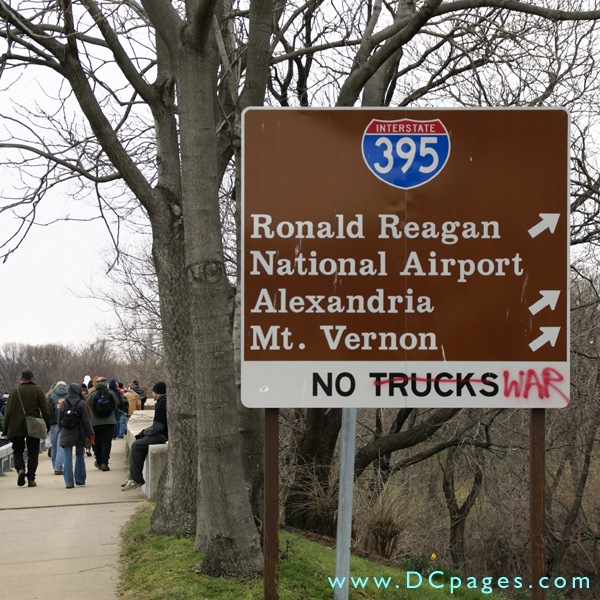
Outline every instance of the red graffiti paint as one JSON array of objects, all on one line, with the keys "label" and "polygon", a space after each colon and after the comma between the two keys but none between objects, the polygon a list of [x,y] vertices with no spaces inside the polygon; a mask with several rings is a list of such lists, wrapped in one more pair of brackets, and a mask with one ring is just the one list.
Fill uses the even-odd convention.
[{"label": "red graffiti paint", "polygon": [[569,399],[555,384],[562,382],[564,378],[559,372],[552,368],[546,366],[539,375],[533,368],[526,371],[519,371],[518,379],[511,379],[511,375],[508,370],[503,372],[504,382],[504,396],[508,398],[512,396],[519,398],[528,399],[531,391],[535,388],[539,399],[546,399],[550,397],[550,389],[556,392],[569,403]]},{"label": "red graffiti paint", "polygon": [[[540,370],[530,369],[526,371],[519,371],[516,377],[507,370],[503,371],[504,385],[502,392],[505,398],[512,398],[528,400],[531,396],[541,400],[550,398],[551,393],[557,393],[569,404],[569,397],[562,391],[558,385],[565,380],[564,376],[553,367],[545,367]],[[376,378],[373,382],[373,386],[380,386],[401,383],[407,384],[412,382],[433,383],[437,386],[445,384],[457,384],[470,387],[471,384],[491,385],[491,380],[484,378],[489,375],[497,377],[493,374],[486,374],[483,379],[471,379],[468,374],[465,378],[458,377],[453,379],[445,373],[437,376],[419,377],[415,375],[402,374],[402,377],[398,377],[383,379]]]},{"label": "red graffiti paint", "polygon": [[[418,382],[424,382],[426,383],[432,379],[430,379],[419,377],[407,377],[405,378],[399,378],[389,379],[378,381],[374,381],[374,385],[379,386],[399,381],[405,381],[409,382],[413,381]],[[465,380],[453,379],[447,379],[445,378],[439,382],[442,383],[459,383]],[[482,380],[478,379],[469,379],[470,382],[475,383],[486,383]]]}]

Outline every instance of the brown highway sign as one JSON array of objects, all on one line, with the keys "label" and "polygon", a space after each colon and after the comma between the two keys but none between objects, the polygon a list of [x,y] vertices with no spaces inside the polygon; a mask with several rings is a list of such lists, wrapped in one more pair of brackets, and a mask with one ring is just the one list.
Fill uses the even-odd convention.
[{"label": "brown highway sign", "polygon": [[569,394],[569,112],[559,109],[255,109],[244,111],[242,130],[243,177],[242,402],[249,407],[452,407],[500,407],[547,408],[566,406]]}]

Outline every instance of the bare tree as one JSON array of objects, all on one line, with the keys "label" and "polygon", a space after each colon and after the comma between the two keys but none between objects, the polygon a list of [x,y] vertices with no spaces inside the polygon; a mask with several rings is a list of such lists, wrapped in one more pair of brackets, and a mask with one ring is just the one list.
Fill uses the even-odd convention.
[{"label": "bare tree", "polygon": [[110,309],[117,320],[99,327],[100,336],[119,348],[130,368],[126,378],[130,381],[136,379],[148,383],[164,378],[162,334],[157,280],[151,256],[148,254],[140,256],[119,251],[119,262],[111,260],[107,267],[107,276],[99,282],[92,280],[87,296],[101,299]]},{"label": "bare tree", "polygon": [[484,474],[482,459],[483,454],[479,451],[478,455],[472,457],[473,481],[472,486],[463,503],[459,506],[456,496],[455,485],[455,475],[458,459],[456,447],[451,447],[447,453],[443,479],[443,489],[450,517],[450,548],[453,566],[460,570],[464,570],[466,563],[465,540],[465,527],[467,518],[481,490]]},{"label": "bare tree", "polygon": [[104,375],[116,378],[125,370],[125,366],[113,347],[105,341],[97,341],[87,345],[83,345],[79,347],[72,347],[60,344],[31,345],[25,344],[5,344],[0,350],[0,388],[9,389],[16,385],[21,372],[25,368],[30,368],[34,371],[36,382],[48,391],[53,383],[59,380],[63,380],[69,383],[74,382],[82,382],[85,375]]}]

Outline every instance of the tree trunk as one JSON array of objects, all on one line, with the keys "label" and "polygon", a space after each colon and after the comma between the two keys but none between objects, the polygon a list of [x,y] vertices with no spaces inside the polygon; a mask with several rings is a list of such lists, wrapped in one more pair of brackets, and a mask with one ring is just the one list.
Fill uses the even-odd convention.
[{"label": "tree trunk", "polygon": [[[373,440],[358,450],[355,459],[355,478],[359,477],[369,465],[380,457],[398,450],[414,446],[430,438],[447,422],[460,412],[460,408],[436,409],[428,419],[404,431],[398,431]],[[415,414],[415,410],[411,414]]]},{"label": "tree trunk", "polygon": [[[561,564],[565,554],[572,542],[573,534],[573,529],[577,520],[582,504],[583,494],[584,494],[589,473],[593,450],[600,421],[600,411],[596,410],[591,420],[591,424],[587,433],[585,446],[583,450],[584,455],[584,459],[575,488],[575,493],[573,502],[565,520],[561,534],[559,538],[554,535],[551,536],[551,541],[549,555],[547,561],[549,565],[548,572],[553,580],[559,576]],[[576,472],[572,474],[576,477]]]},{"label": "tree trunk", "polygon": [[196,398],[193,374],[194,370],[190,336],[189,315],[185,301],[186,287],[181,276],[185,271],[183,267],[183,247],[178,239],[158,234],[155,230],[153,252],[159,283],[166,371],[169,375],[168,399],[169,443],[168,463],[160,483],[156,507],[151,522],[151,534],[171,534],[178,530],[188,535],[194,534],[196,529],[197,447],[196,412]]},{"label": "tree trunk", "polygon": [[240,400],[241,374],[241,347],[241,330],[240,291],[235,296],[235,309],[233,333],[236,374],[236,386],[238,397],[238,411],[242,448],[242,464],[247,492],[253,516],[258,527],[261,531],[264,518],[264,409],[250,409],[243,406]]},{"label": "tree trunk", "polygon": [[[465,542],[464,538],[466,521],[470,511],[473,507],[481,489],[483,478],[483,467],[476,459],[474,477],[471,490],[462,506],[458,507],[454,486],[454,478],[456,467],[456,460],[457,448],[453,447],[448,450],[446,465],[443,478],[443,489],[450,516],[450,548],[453,567],[464,572],[466,564]],[[483,455],[477,456],[483,460]]]},{"label": "tree trunk", "polygon": [[180,531],[187,535],[194,535],[196,530],[196,491],[198,484],[196,409],[196,387],[193,383],[194,368],[190,316],[187,304],[187,285],[182,210],[179,150],[177,129],[171,108],[174,103],[172,66],[167,47],[158,35],[156,39],[158,66],[156,86],[163,91],[162,98],[166,111],[154,109],[154,116],[157,144],[158,183],[157,190],[162,196],[161,210],[153,211],[153,260],[158,279],[165,364],[168,375],[168,418],[170,439],[168,461],[158,488],[157,504],[152,516],[150,533],[164,535]]},{"label": "tree trunk", "polygon": [[[247,409],[241,402],[241,347],[242,341],[241,316],[241,290],[238,286],[235,296],[233,323],[233,334],[236,375],[236,386],[238,401],[238,414],[240,422],[240,430],[242,446],[242,463],[247,491],[253,516],[261,535],[264,516],[264,409]],[[236,205],[236,255],[241,258],[241,225],[240,221],[242,188],[241,177],[241,145],[236,143],[235,152],[235,185],[234,189]],[[241,282],[241,260],[237,260],[236,281]],[[241,128],[239,110],[236,115],[234,131],[239,132]]]},{"label": "tree trunk", "polygon": [[155,225],[153,255],[158,277],[161,303],[161,312],[166,371],[169,375],[168,398],[167,406],[170,438],[168,462],[160,482],[157,503],[151,522],[151,533],[167,535],[179,530],[188,535],[194,535],[196,528],[197,448],[196,413],[196,397],[192,374],[194,370],[190,336],[189,313],[185,302],[186,286],[181,275],[185,273],[183,247],[181,242],[182,230],[177,237],[172,235],[172,230],[165,232]]},{"label": "tree trunk", "polygon": [[213,56],[195,48],[192,40],[177,56],[177,89],[179,104],[182,168],[182,191],[185,232],[186,265],[195,372],[192,381],[198,392],[198,461],[201,490],[198,506],[196,549],[205,551],[201,569],[204,574],[240,578],[262,573],[262,552],[246,493],[242,463],[238,420],[230,302],[232,289],[225,275],[219,215],[217,162],[214,114],[215,61]]}]

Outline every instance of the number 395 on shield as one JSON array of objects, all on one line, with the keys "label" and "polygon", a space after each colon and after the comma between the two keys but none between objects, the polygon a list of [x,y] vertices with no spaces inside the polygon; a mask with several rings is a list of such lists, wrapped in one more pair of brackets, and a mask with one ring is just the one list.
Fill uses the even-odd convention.
[{"label": "number 395 on shield", "polygon": [[362,137],[362,150],[365,163],[374,175],[389,185],[405,190],[417,187],[426,183],[438,175],[446,164],[450,154],[450,138],[445,126],[440,120],[420,121],[409,119],[386,121],[373,119],[367,127]]}]

